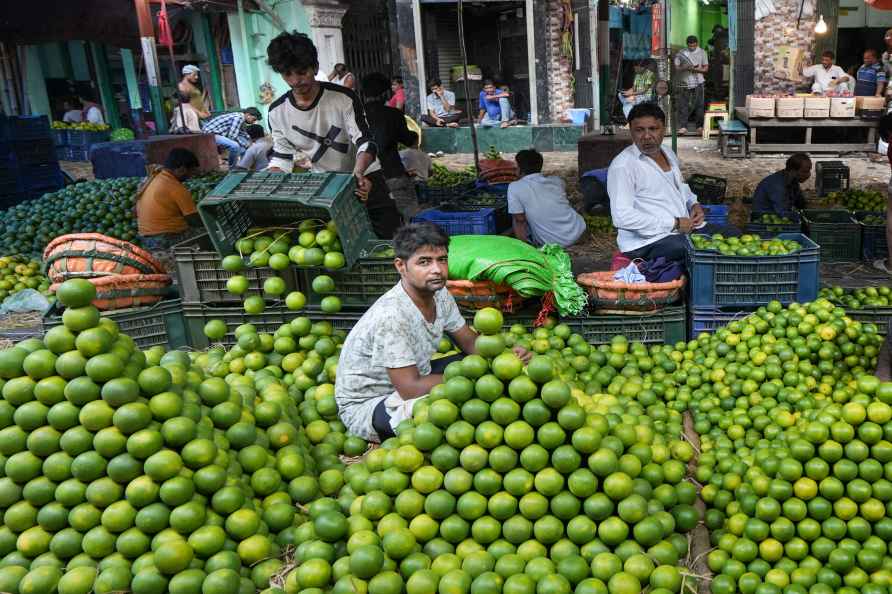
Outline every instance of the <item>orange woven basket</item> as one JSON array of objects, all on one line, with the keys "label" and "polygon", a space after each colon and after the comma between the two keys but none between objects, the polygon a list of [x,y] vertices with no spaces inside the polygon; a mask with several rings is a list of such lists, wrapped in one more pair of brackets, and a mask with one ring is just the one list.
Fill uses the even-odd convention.
[{"label": "orange woven basket", "polygon": [[[135,274],[131,275],[120,275],[86,279],[96,286],[97,296],[92,303],[100,310],[111,310],[151,305],[156,303],[168,295],[172,281],[170,276],[165,274],[154,274],[146,275]],[[55,292],[60,283],[51,285],[50,290]]]},{"label": "orange woven basket", "polygon": [[482,309],[486,307],[493,307],[507,313],[513,313],[521,309],[524,301],[522,297],[509,286],[497,284],[491,281],[448,280],[446,287],[455,299],[459,306],[469,309]]},{"label": "orange woven basket", "polygon": [[53,283],[59,283],[72,278],[96,278],[117,275],[161,274],[165,272],[161,264],[148,252],[131,243],[122,240],[96,233],[80,233],[60,236],[51,241],[44,250],[43,258],[47,275]]},{"label": "orange woven basket", "polygon": [[579,275],[576,282],[588,292],[590,304],[597,308],[609,308],[639,311],[656,309],[662,306],[672,304],[680,299],[687,279],[683,276],[673,281],[664,283],[628,283],[614,280],[615,271],[599,271]]}]

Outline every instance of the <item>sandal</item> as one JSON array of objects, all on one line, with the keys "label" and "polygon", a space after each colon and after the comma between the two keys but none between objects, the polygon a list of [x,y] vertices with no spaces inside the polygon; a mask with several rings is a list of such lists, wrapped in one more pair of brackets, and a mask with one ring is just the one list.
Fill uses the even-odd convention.
[{"label": "sandal", "polygon": [[874,268],[887,274],[892,276],[892,270],[885,259],[881,259],[874,261],[873,266]]}]

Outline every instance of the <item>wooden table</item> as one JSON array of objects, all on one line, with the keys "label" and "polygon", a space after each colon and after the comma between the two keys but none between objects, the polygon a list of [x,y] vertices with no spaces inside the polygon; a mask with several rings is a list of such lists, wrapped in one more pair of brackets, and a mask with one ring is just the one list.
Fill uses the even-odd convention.
[{"label": "wooden table", "polygon": [[[866,151],[871,152],[876,150],[876,134],[877,122],[862,120],[858,118],[815,119],[795,118],[749,118],[746,107],[735,107],[736,117],[748,126],[750,135],[749,150],[754,152],[845,152]],[[812,128],[862,128],[867,129],[867,142],[849,142],[818,144],[812,144]],[[757,128],[783,128],[785,127],[805,128],[805,143],[757,143]]]}]

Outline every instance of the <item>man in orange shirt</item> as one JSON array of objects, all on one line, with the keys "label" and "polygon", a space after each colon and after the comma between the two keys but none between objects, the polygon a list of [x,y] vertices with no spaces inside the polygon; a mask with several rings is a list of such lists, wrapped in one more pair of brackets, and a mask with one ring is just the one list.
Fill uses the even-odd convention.
[{"label": "man in orange shirt", "polygon": [[197,158],[190,150],[175,147],[169,154],[163,166],[150,174],[137,192],[136,212],[139,236],[143,247],[153,252],[162,252],[168,250],[174,244],[187,239],[195,233],[195,228],[202,228],[202,223],[190,193],[181,182],[194,175],[199,166]]}]

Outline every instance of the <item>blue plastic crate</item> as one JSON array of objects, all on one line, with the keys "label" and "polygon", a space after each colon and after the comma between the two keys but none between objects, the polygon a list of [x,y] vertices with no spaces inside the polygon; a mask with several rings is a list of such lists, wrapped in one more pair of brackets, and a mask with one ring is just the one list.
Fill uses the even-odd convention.
[{"label": "blue plastic crate", "polygon": [[763,305],[773,300],[786,304],[793,302],[808,302],[817,298],[819,282],[820,247],[806,236],[798,233],[778,234],[781,239],[793,240],[802,245],[801,249],[791,254],[774,256],[733,256],[723,255],[714,250],[696,250],[687,235],[687,264],[690,281],[690,303],[694,306],[736,306],[743,307]]},{"label": "blue plastic crate", "polygon": [[50,126],[48,118],[44,116],[4,116],[0,118],[0,140],[13,141],[46,139],[50,138]]},{"label": "blue plastic crate", "polygon": [[497,233],[495,210],[491,208],[483,208],[478,210],[460,211],[443,211],[436,209],[432,209],[419,213],[413,218],[413,222],[426,221],[434,223],[450,235],[480,235],[493,234]]},{"label": "blue plastic crate", "polygon": [[702,332],[713,333],[717,330],[736,320],[740,320],[751,314],[755,308],[738,309],[732,308],[691,307],[689,315],[689,339],[694,339]]},{"label": "blue plastic crate", "polygon": [[51,128],[51,137],[55,145],[58,147],[66,146],[68,143],[68,129],[61,129]]},{"label": "blue plastic crate", "polygon": [[68,130],[68,145],[73,146],[88,147],[93,144],[109,141],[110,133],[106,131],[95,131],[73,130]]},{"label": "blue plastic crate", "polygon": [[87,146],[68,146],[66,149],[66,155],[65,160],[72,161],[89,161],[90,157],[91,147]]},{"label": "blue plastic crate", "polygon": [[715,205],[701,205],[705,213],[705,219],[708,224],[710,224],[723,226],[728,224],[729,205],[721,204],[717,204]]},{"label": "blue plastic crate", "polygon": [[474,191],[479,192],[501,195],[507,197],[509,183],[503,183],[489,184],[482,180],[476,180],[474,187]]}]

